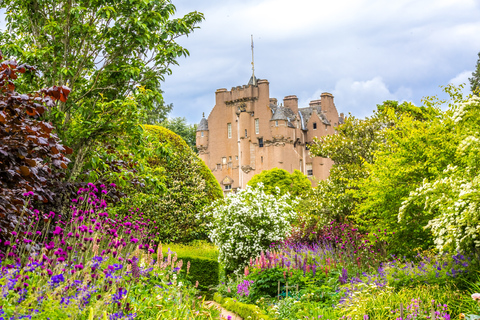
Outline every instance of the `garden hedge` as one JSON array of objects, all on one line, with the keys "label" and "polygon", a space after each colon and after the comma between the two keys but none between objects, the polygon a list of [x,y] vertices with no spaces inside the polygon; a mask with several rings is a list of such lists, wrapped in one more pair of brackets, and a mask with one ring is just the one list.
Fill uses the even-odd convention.
[{"label": "garden hedge", "polygon": [[[220,269],[219,262],[213,259],[203,257],[189,256],[185,255],[177,256],[177,260],[183,260],[183,265],[186,266],[189,261],[190,263],[189,275],[188,273],[187,279],[195,284],[197,280],[199,284],[198,287],[202,290],[207,290],[213,287],[218,285],[219,281],[219,275]],[[182,268],[182,270],[186,270],[186,267]]]},{"label": "garden hedge", "polygon": [[231,298],[224,298],[218,293],[214,293],[214,301],[222,305],[222,307],[236,314],[244,319],[259,320],[272,320],[268,315],[265,315],[259,307],[255,305],[243,303]]}]

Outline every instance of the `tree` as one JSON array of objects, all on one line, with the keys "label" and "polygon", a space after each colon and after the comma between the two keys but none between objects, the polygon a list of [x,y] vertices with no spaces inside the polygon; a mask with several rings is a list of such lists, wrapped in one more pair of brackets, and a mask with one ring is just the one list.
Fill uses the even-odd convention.
[{"label": "tree", "polygon": [[197,153],[196,144],[196,133],[197,125],[195,124],[192,125],[187,123],[186,117],[176,117],[174,118],[170,118],[163,121],[159,125],[168,129],[174,132],[184,139],[187,144]]},{"label": "tree", "polygon": [[476,68],[474,72],[472,74],[472,78],[469,78],[469,79],[471,86],[471,90],[474,95],[480,96],[480,53],[478,53],[478,55],[479,59],[477,61]]},{"label": "tree", "polygon": [[[480,97],[472,96],[467,100],[457,97],[444,116],[448,121],[444,121],[448,126],[443,134],[433,133],[429,138],[435,141],[446,141],[438,145],[438,149],[443,150],[441,157],[443,164],[443,169],[433,177],[424,179],[404,198],[398,213],[398,219],[401,224],[408,220],[410,213],[420,206],[426,214],[431,217],[425,227],[432,232],[434,242],[437,248],[441,251],[477,253],[477,260],[480,256],[480,217],[479,213],[480,203],[480,135],[478,131],[480,124]],[[449,147],[445,147],[448,143]]]},{"label": "tree", "polygon": [[[298,170],[295,170],[291,175],[287,170],[276,168],[265,170],[258,174],[254,175],[247,185],[255,187],[261,183],[266,194],[271,194],[279,196],[284,194],[289,193],[294,197],[301,197],[307,195],[311,190],[311,181],[302,173]],[[278,187],[280,192],[275,189]]]},{"label": "tree", "polygon": [[158,125],[163,122],[167,120],[167,116],[169,112],[170,113],[173,108],[173,104],[167,104],[169,105],[161,104],[157,104],[154,104],[153,108],[150,109],[146,111],[144,117],[142,118],[142,122],[143,124],[152,125]]},{"label": "tree", "polygon": [[[50,123],[38,119],[49,108],[53,107],[59,99],[66,100],[70,91],[67,87],[54,87],[40,90],[31,95],[16,93],[13,80],[28,70],[33,72],[33,68],[27,65],[19,65],[14,61],[3,61],[0,65],[0,209],[0,245],[5,245],[5,242],[16,228],[17,232],[23,231],[25,219],[29,210],[29,200],[33,199],[42,202],[51,202],[56,196],[52,190],[56,183],[62,179],[69,160],[65,155],[72,153],[71,149],[61,144]],[[0,54],[0,61],[4,59]]]},{"label": "tree", "polygon": [[171,73],[170,66],[177,63],[177,58],[188,55],[188,51],[175,41],[178,37],[190,34],[204,17],[201,13],[192,12],[181,18],[171,19],[176,10],[170,0],[101,0],[92,2],[87,0],[0,0],[0,8],[6,9],[7,30],[0,33],[0,47],[5,54],[22,62],[38,66],[39,74],[18,82],[18,86],[29,92],[44,86],[67,85],[72,89],[69,101],[63,101],[46,113],[45,118],[53,122],[61,139],[75,150],[71,180],[79,174],[88,155],[98,146],[98,142],[114,144],[119,135],[133,138],[133,147],[140,140],[141,128],[139,124],[146,110],[163,105],[160,84],[166,74]]}]

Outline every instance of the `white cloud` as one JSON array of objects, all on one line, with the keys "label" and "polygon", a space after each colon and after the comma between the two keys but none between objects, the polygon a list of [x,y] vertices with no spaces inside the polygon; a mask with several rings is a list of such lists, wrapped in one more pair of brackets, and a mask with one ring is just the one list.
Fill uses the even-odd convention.
[{"label": "white cloud", "polygon": [[460,84],[464,84],[468,87],[470,83],[468,79],[473,76],[472,75],[473,71],[463,71],[453,78],[449,80],[448,84],[454,84],[452,85],[459,86]]},{"label": "white cloud", "polygon": [[335,98],[335,103],[339,109],[345,112],[350,112],[359,117],[363,117],[371,115],[372,111],[376,109],[376,105],[388,100],[407,101],[412,99],[412,90],[408,88],[402,87],[393,92],[391,91],[381,77],[377,76],[369,80],[359,81],[355,81],[349,78],[340,80],[336,83],[335,88],[332,92]]}]

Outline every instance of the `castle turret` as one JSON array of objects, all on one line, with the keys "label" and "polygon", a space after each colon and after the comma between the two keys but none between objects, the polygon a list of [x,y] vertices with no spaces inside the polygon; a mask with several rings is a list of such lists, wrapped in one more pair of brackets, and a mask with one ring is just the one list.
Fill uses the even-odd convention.
[{"label": "castle turret", "polygon": [[197,150],[198,148],[200,155],[208,146],[208,132],[209,134],[208,126],[208,122],[203,113],[203,117],[200,122],[197,128],[196,135],[196,142]]}]

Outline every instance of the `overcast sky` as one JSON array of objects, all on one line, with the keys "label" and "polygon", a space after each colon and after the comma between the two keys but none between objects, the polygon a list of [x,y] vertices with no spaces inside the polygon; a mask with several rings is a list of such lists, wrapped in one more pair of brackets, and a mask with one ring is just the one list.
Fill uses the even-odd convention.
[{"label": "overcast sky", "polygon": [[[251,75],[251,55],[250,38],[253,33],[255,52],[255,73],[258,78],[270,80],[270,96],[281,100],[288,95],[298,95],[300,107],[307,106],[310,100],[318,99],[323,91],[333,93],[338,112],[350,113],[361,118],[371,115],[377,105],[388,99],[412,102],[419,106],[424,96],[441,95],[440,85],[466,83],[469,90],[468,79],[474,69],[480,50],[480,0],[265,0],[172,0],[177,8],[177,17],[192,11],[204,12],[205,19],[190,37],[182,37],[177,41],[190,51],[190,57],[179,59],[180,66],[172,66],[173,75],[167,76],[163,86],[165,102],[175,105],[171,117],[186,117],[189,123],[198,123],[204,111],[207,116],[213,107],[216,89],[233,87],[247,83]],[[0,27],[4,26],[5,21],[0,21]],[[5,17],[1,10],[0,17]]]},{"label": "overcast sky", "polygon": [[361,117],[370,116],[376,105],[388,99],[407,100],[419,105],[423,96],[441,94],[440,85],[467,83],[475,66],[480,48],[480,0],[283,0],[173,0],[179,16],[194,10],[205,13],[205,20],[193,34],[178,41],[190,51],[190,57],[179,60],[180,66],[174,66],[172,75],[167,77],[163,87],[165,102],[175,105],[171,116],[185,116],[190,123],[199,123],[203,111],[207,116],[214,105],[214,90],[246,84],[251,76],[251,59],[250,36],[253,33],[255,52],[255,73],[258,78],[270,80],[270,96],[280,100],[287,95],[298,95],[300,107],[307,106],[309,101],[318,98],[323,91],[333,93],[338,111]]}]

